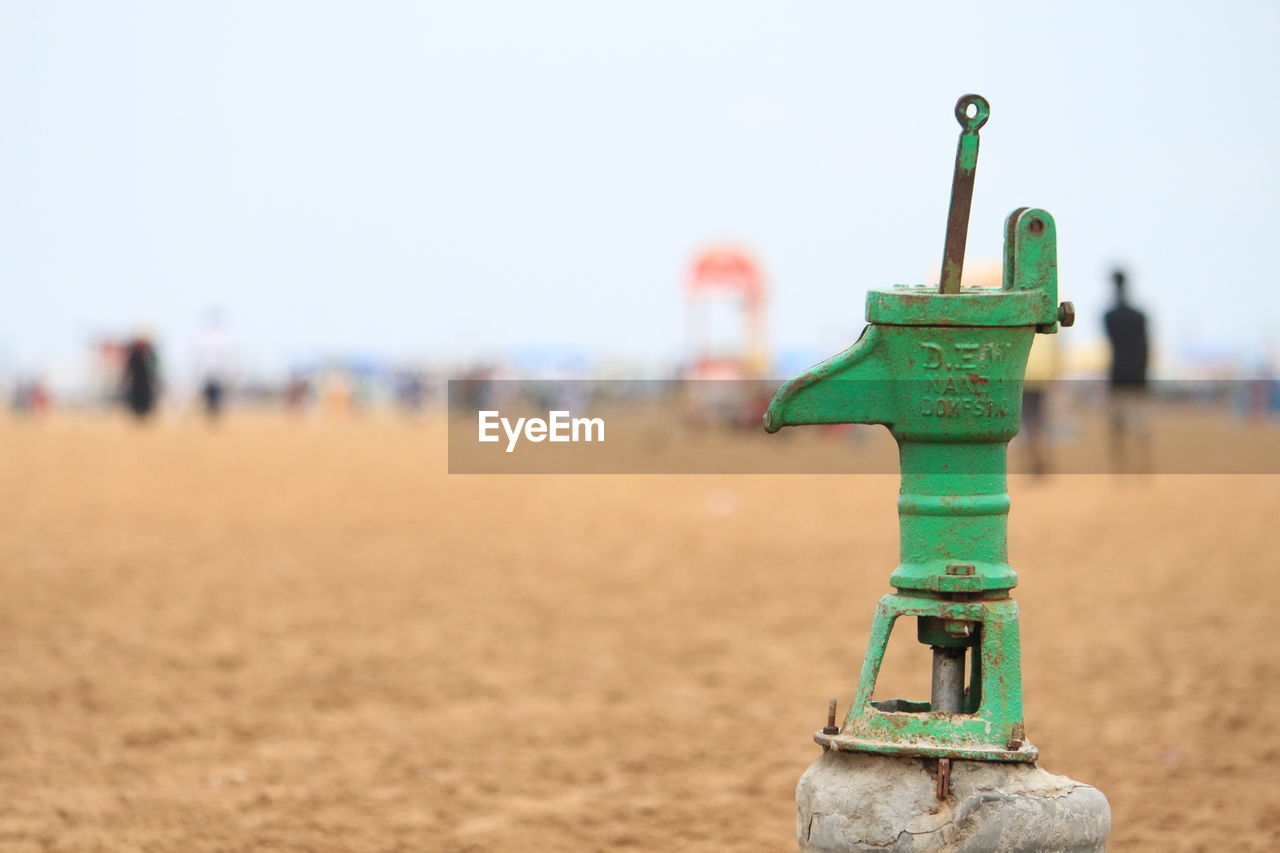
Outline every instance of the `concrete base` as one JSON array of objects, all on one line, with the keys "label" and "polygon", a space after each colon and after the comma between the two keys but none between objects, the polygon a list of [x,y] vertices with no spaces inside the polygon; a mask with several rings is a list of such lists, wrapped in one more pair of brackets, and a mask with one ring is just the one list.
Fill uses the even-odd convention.
[{"label": "concrete base", "polygon": [[1067,853],[1101,853],[1110,830],[1110,807],[1104,795],[1095,788],[1047,772],[1031,764],[966,761],[952,761],[951,794],[945,801],[936,800],[936,760],[830,750],[817,759],[801,778],[797,788],[797,836],[802,853],[848,853],[852,850],[903,853],[1026,853],[1048,851]]}]

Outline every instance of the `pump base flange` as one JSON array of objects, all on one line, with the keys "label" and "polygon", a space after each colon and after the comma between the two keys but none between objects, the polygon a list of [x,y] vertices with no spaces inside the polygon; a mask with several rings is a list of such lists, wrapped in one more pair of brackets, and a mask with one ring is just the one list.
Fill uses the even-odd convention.
[{"label": "pump base flange", "polygon": [[829,735],[819,731],[814,734],[814,742],[826,749],[847,752],[865,752],[885,755],[912,756],[965,760],[1033,763],[1038,759],[1038,750],[1026,741],[1017,750],[999,746],[944,746],[928,743],[896,742],[879,742],[837,734]]}]

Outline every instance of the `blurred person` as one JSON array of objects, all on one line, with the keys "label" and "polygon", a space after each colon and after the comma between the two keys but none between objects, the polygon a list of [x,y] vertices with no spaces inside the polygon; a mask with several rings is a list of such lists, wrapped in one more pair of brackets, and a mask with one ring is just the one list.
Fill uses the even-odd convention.
[{"label": "blurred person", "polygon": [[1151,472],[1148,371],[1149,353],[1149,332],[1146,314],[1129,303],[1126,288],[1126,274],[1117,268],[1112,275],[1116,302],[1104,317],[1104,323],[1111,350],[1109,378],[1109,422],[1111,465],[1113,474],[1128,470],[1127,450],[1130,443],[1135,444],[1138,460],[1137,471]]},{"label": "blurred person", "polygon": [[470,411],[493,408],[495,372],[494,368],[478,365],[465,371],[457,386],[456,399],[449,401],[456,404],[464,411]]},{"label": "blurred person", "polygon": [[136,418],[141,421],[149,417],[153,410],[159,394],[159,380],[158,357],[147,333],[140,333],[126,347],[123,366],[122,387],[125,404]]},{"label": "blurred person", "polygon": [[290,379],[285,390],[285,403],[287,410],[296,415],[304,414],[311,400],[312,394],[312,388],[311,383],[307,377],[299,373],[295,373]]},{"label": "blurred person", "polygon": [[1257,364],[1252,377],[1245,379],[1236,394],[1239,409],[1246,418],[1259,421],[1266,421],[1280,411],[1280,384],[1274,364],[1269,357],[1264,356]]},{"label": "blurred person", "polygon": [[424,406],[426,394],[425,384],[420,373],[411,369],[406,369],[399,372],[395,378],[395,397],[402,410],[408,414],[415,415],[421,412]]},{"label": "blurred person", "polygon": [[220,312],[212,311],[199,339],[197,349],[197,364],[203,407],[209,423],[217,422],[222,412],[229,384],[232,357],[230,339]]},{"label": "blurred person", "polygon": [[38,377],[19,381],[15,387],[11,399],[11,407],[14,413],[20,416],[42,416],[49,410],[51,401],[50,396],[42,380]]},{"label": "blurred person", "polygon": [[1030,471],[1034,477],[1043,477],[1051,471],[1051,465],[1047,445],[1047,435],[1049,431],[1049,393],[1061,370],[1061,361],[1059,335],[1035,335],[1024,377],[1021,429],[1029,455]]}]

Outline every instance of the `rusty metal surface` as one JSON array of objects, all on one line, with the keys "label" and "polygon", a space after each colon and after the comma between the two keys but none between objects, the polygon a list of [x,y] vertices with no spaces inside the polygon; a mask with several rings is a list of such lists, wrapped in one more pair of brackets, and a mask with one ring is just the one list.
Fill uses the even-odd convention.
[{"label": "rusty metal surface", "polygon": [[1065,328],[1070,327],[1074,325],[1076,316],[1074,304],[1069,301],[1065,301],[1059,304],[1059,312],[1058,316],[1060,325]]},{"label": "rusty metal surface", "polygon": [[943,713],[961,713],[963,709],[965,654],[965,647],[934,646],[932,652],[931,695],[930,704],[931,710]]},{"label": "rusty metal surface", "polygon": [[935,793],[936,797],[939,801],[946,800],[950,794],[951,770],[951,759],[947,758],[940,758],[938,762],[936,778],[936,789]]},{"label": "rusty metal surface", "polygon": [[990,117],[989,103],[979,95],[966,94],[957,101],[955,115],[962,128],[958,143],[952,185],[952,190],[947,222],[941,278],[940,292],[944,294],[958,294],[960,289],[979,146],[979,130]]},{"label": "rusty metal surface", "polygon": [[829,699],[828,708],[827,724],[822,730],[822,734],[827,735],[832,735],[840,733],[836,722],[837,710],[837,699]]}]

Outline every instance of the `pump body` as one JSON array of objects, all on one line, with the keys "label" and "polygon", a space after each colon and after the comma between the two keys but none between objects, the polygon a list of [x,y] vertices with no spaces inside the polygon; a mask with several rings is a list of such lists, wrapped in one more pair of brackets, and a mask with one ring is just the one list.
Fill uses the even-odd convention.
[{"label": "pump body", "polygon": [[[820,730],[814,740],[832,749],[964,759],[1034,762],[1038,755],[1024,735],[1017,605],[1008,595],[1018,579],[1007,558],[1007,446],[1019,428],[1023,377],[1034,334],[1057,332],[1060,310],[1057,300],[1056,230],[1052,217],[1044,210],[1019,208],[1006,221],[1002,288],[965,288],[946,294],[935,288],[901,286],[868,293],[867,326],[855,345],[781,387],[769,407],[764,424],[770,433],[788,425],[850,423],[885,424],[899,444],[902,479],[899,499],[900,561],[889,581],[897,589],[879,602],[856,694],[838,731]],[[915,617],[918,639],[934,648],[933,692],[929,701],[871,700],[892,628],[903,617]]]}]

